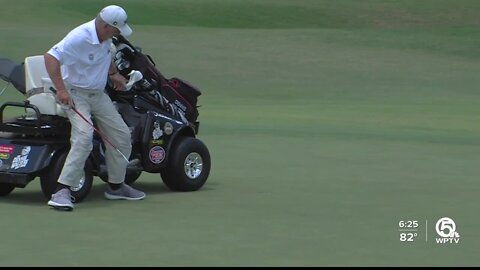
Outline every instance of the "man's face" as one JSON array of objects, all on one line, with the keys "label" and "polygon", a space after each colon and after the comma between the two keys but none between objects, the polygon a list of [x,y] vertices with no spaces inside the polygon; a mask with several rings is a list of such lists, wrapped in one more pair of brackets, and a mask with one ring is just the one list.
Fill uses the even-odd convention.
[{"label": "man's face", "polygon": [[108,34],[110,38],[114,36],[116,36],[120,35],[120,30],[117,30],[119,29],[110,25],[108,25],[109,31],[108,29]]},{"label": "man's face", "polygon": [[116,36],[120,35],[120,30],[117,28],[108,24],[105,24],[106,32],[105,30],[107,38],[113,38],[111,37]]}]

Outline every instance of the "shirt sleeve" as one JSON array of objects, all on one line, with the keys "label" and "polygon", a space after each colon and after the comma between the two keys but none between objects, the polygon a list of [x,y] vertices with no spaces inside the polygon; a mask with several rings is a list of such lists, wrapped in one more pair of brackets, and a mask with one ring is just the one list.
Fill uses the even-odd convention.
[{"label": "shirt sleeve", "polygon": [[78,54],[80,51],[81,43],[77,39],[73,39],[68,36],[62,40],[51,48],[48,53],[54,57],[63,65],[71,65],[76,62],[78,58]]},{"label": "shirt sleeve", "polygon": [[51,55],[55,58],[61,63],[63,62],[62,56],[63,52],[63,45],[62,41],[53,46],[47,53]]}]

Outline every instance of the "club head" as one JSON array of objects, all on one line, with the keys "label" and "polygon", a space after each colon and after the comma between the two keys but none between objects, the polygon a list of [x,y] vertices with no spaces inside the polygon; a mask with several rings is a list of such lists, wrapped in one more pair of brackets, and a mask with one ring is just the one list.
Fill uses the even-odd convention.
[{"label": "club head", "polygon": [[134,83],[138,82],[139,81],[143,78],[143,76],[141,72],[137,70],[133,70],[128,74],[129,76],[129,80],[127,84],[126,85],[126,89],[129,90],[130,90]]},{"label": "club head", "polygon": [[136,167],[140,165],[141,161],[137,158],[130,160],[127,165],[127,169],[129,167]]}]

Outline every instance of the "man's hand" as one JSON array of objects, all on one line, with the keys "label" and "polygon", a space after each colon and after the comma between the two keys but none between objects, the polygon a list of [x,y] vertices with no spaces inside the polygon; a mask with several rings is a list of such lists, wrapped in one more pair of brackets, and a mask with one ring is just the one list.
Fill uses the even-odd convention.
[{"label": "man's hand", "polygon": [[67,91],[65,90],[59,91],[58,88],[56,94],[58,101],[59,101],[61,105],[66,105],[70,107],[72,106],[70,97]]},{"label": "man's hand", "polygon": [[114,74],[110,76],[109,77],[113,84],[113,88],[118,91],[126,91],[126,87],[127,79],[117,72],[117,73]]}]

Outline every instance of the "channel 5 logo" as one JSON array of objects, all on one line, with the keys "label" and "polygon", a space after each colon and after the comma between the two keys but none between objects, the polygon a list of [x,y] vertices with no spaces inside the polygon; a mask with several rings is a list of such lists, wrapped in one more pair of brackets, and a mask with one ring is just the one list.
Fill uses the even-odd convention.
[{"label": "channel 5 logo", "polygon": [[457,230],[455,222],[451,218],[447,217],[443,217],[438,220],[435,227],[437,234],[441,237],[436,238],[436,242],[440,244],[453,243],[459,243],[460,239],[460,235],[459,234],[456,230]]}]

